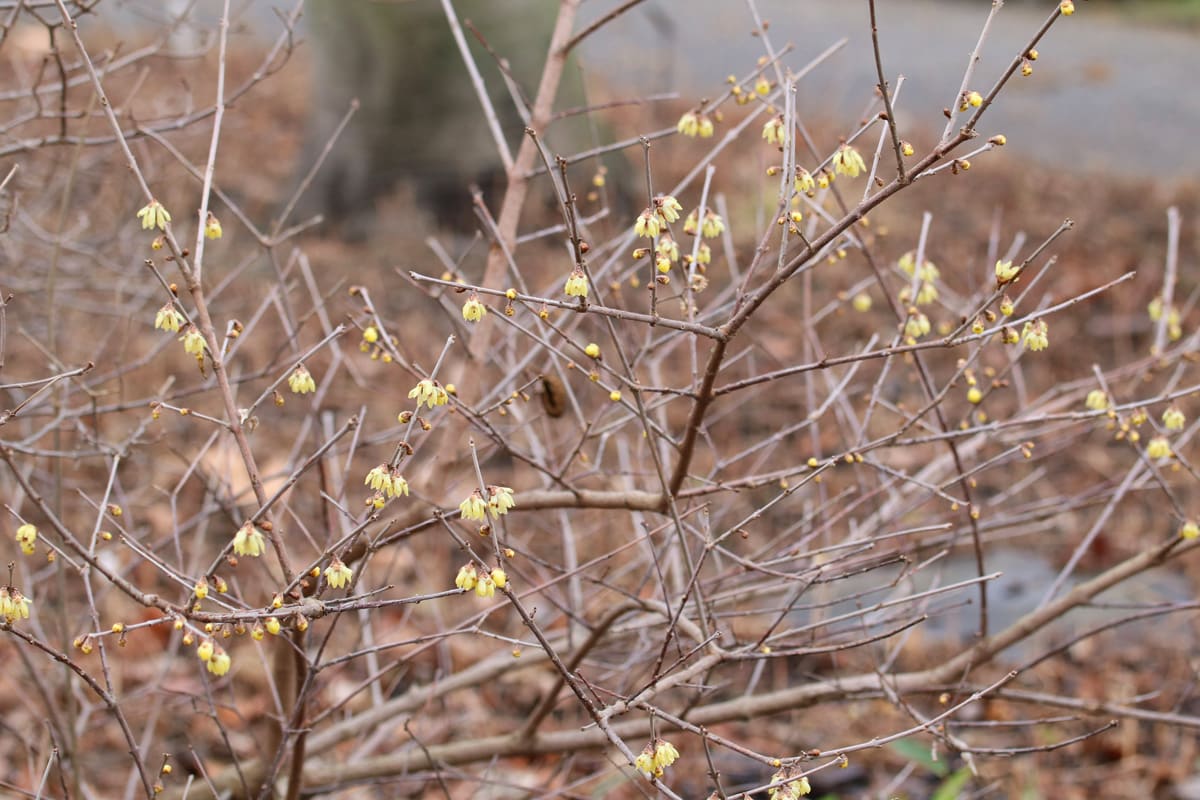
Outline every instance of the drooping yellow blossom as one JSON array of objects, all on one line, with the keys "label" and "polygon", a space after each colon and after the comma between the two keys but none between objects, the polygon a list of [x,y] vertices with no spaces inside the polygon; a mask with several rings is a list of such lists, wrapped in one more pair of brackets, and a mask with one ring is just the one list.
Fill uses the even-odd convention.
[{"label": "drooping yellow blossom", "polygon": [[503,589],[507,584],[507,576],[505,571],[498,567],[492,570],[490,574],[491,579],[497,588]]},{"label": "drooping yellow blossom", "polygon": [[648,207],[642,213],[635,222],[634,231],[637,236],[645,238],[653,238],[658,235],[661,229],[661,224],[657,215],[656,216]]},{"label": "drooping yellow blossom", "polygon": [[29,600],[17,589],[0,585],[0,617],[6,622],[11,624],[20,619],[29,619]]},{"label": "drooping yellow blossom", "polygon": [[185,352],[195,356],[202,357],[207,349],[207,344],[203,335],[194,325],[189,325],[184,334],[180,339],[184,345]]},{"label": "drooping yellow blossom", "polygon": [[511,487],[489,485],[487,488],[489,493],[488,507],[491,513],[494,518],[507,514],[508,510],[516,506],[513,491]]},{"label": "drooping yellow blossom", "polygon": [[496,585],[490,575],[485,574],[479,577],[474,587],[475,594],[482,598],[488,598],[493,597],[495,593]]},{"label": "drooping yellow blossom", "polygon": [[220,646],[216,646],[211,658],[207,660],[206,668],[209,672],[218,677],[224,676],[229,670],[231,666],[231,658]]},{"label": "drooping yellow blossom", "polygon": [[239,556],[260,557],[265,550],[265,541],[263,533],[248,520],[236,533],[233,542],[234,553]]},{"label": "drooping yellow blossom", "polygon": [[672,744],[660,738],[654,741],[654,764],[660,771],[672,765],[679,757],[679,752]]},{"label": "drooping yellow blossom", "polygon": [[485,521],[488,508],[488,502],[484,500],[478,490],[474,490],[459,506],[461,514],[463,520]]},{"label": "drooping yellow blossom", "polygon": [[1023,328],[1021,336],[1027,348],[1032,351],[1040,351],[1048,348],[1048,327],[1045,321],[1039,319],[1032,322],[1026,322]]},{"label": "drooping yellow blossom", "polygon": [[700,126],[700,120],[696,113],[692,111],[688,111],[683,114],[679,120],[676,127],[677,132],[690,138],[694,138],[698,135]]},{"label": "drooping yellow blossom", "polygon": [[171,216],[163,206],[156,200],[150,200],[152,201],[137,212],[137,216],[141,222],[142,228],[147,229],[157,228],[161,230],[165,230],[165,224],[171,221]]},{"label": "drooping yellow blossom", "polygon": [[432,409],[448,402],[448,392],[432,379],[422,379],[408,394],[408,398],[417,400],[417,409],[419,410],[423,404]]},{"label": "drooping yellow blossom", "polygon": [[[703,220],[699,227],[702,237],[710,239],[718,237],[725,231],[725,224],[722,217],[711,210],[707,210]],[[690,235],[695,235],[698,222],[697,211],[693,211],[687,217],[684,224],[684,232]]]},{"label": "drooping yellow blossom", "polygon": [[37,528],[33,524],[26,523],[18,526],[15,537],[17,542],[22,552],[26,555],[33,555],[36,549],[36,541],[38,534]]},{"label": "drooping yellow blossom", "polygon": [[479,300],[476,292],[472,292],[463,306],[462,311],[463,318],[469,322],[476,322],[482,319],[487,313],[487,307]]},{"label": "drooping yellow blossom", "polygon": [[205,224],[204,231],[206,238],[211,239],[218,239],[222,237],[223,233],[221,224],[215,215],[209,211]]},{"label": "drooping yellow blossom", "polygon": [[409,483],[389,464],[380,464],[368,472],[364,484],[376,491],[389,498],[409,495]]},{"label": "drooping yellow blossom", "polygon": [[794,188],[797,193],[811,194],[816,187],[816,182],[811,174],[806,170],[798,166],[795,171]]},{"label": "drooping yellow blossom", "polygon": [[1085,403],[1087,409],[1095,411],[1099,411],[1106,410],[1109,406],[1109,399],[1107,393],[1100,389],[1094,389],[1089,392],[1086,398]]},{"label": "drooping yellow blossom", "polygon": [[1147,443],[1146,452],[1147,457],[1157,460],[1170,457],[1172,453],[1169,443],[1165,437],[1154,437]]},{"label": "drooping yellow blossom", "polygon": [[998,260],[995,265],[995,274],[998,285],[1003,285],[1011,282],[1019,275],[1021,270],[1019,266],[1014,266],[1012,261]]},{"label": "drooping yellow blossom", "polygon": [[303,394],[315,392],[316,388],[315,381],[311,374],[303,364],[299,364],[293,371],[288,379],[289,387],[292,393]]},{"label": "drooping yellow blossom", "polygon": [[1195,521],[1189,520],[1184,523],[1180,530],[1180,537],[1187,540],[1195,539],[1200,536],[1200,525],[1199,527]]},{"label": "drooping yellow blossom", "polygon": [[325,579],[331,588],[338,589],[345,587],[351,582],[353,575],[353,570],[336,557],[333,557],[329,565],[324,572]]},{"label": "drooping yellow blossom", "polygon": [[455,581],[455,586],[466,591],[470,591],[474,589],[478,580],[477,570],[473,564],[466,564],[458,571]]},{"label": "drooping yellow blossom", "polygon": [[785,767],[774,774],[771,779],[772,786],[768,791],[768,800],[795,800],[810,793],[811,789],[807,777],[801,776],[797,777],[799,770],[792,767]]},{"label": "drooping yellow blossom", "polygon": [[172,302],[169,302],[161,307],[156,314],[154,326],[157,329],[172,333],[176,333],[180,331],[181,327],[186,321],[182,314],[180,313]]},{"label": "drooping yellow blossom", "polygon": [[765,123],[762,130],[762,138],[770,144],[781,146],[785,144],[786,138],[786,126],[782,116],[776,116]]},{"label": "drooping yellow blossom", "polygon": [[912,339],[916,339],[927,334],[931,331],[931,325],[928,317],[924,314],[914,309],[912,309],[905,323],[904,332],[907,337]]},{"label": "drooping yellow blossom", "polygon": [[575,297],[586,298],[588,295],[588,284],[586,276],[580,268],[576,268],[570,274],[564,286],[564,291],[566,295]]},{"label": "drooping yellow blossom", "polygon": [[663,195],[655,198],[655,209],[657,214],[668,223],[673,223],[678,220],[679,214],[682,210],[682,206],[675,196],[671,195]]},{"label": "drooping yellow blossom", "polygon": [[1182,411],[1174,406],[1170,406],[1163,412],[1162,419],[1164,425],[1167,430],[1174,431],[1182,430],[1186,422],[1186,418]]},{"label": "drooping yellow blossom", "polygon": [[843,144],[834,154],[832,164],[836,173],[853,178],[858,177],[866,168],[865,162],[856,149],[847,144]]}]

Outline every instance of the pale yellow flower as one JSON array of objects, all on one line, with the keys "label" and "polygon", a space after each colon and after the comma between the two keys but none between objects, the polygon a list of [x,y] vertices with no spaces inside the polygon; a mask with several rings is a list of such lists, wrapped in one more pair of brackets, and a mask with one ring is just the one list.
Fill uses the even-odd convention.
[{"label": "pale yellow flower", "polygon": [[832,162],[835,172],[853,178],[858,177],[860,173],[866,170],[865,162],[857,150],[847,144],[843,144],[834,154]]},{"label": "pale yellow flower", "polygon": [[141,222],[142,229],[151,229],[156,228],[165,230],[165,224],[171,221],[171,216],[163,206],[156,200],[150,200],[152,201],[137,212],[137,216]]},{"label": "pale yellow flower", "polygon": [[995,265],[995,274],[998,285],[1003,285],[1012,281],[1019,275],[1021,270],[1019,266],[1014,266],[1012,261],[998,260]]},{"label": "pale yellow flower", "polygon": [[479,490],[474,490],[459,506],[461,514],[463,520],[485,521],[488,508],[488,504],[481,496]]},{"label": "pale yellow flower", "polygon": [[302,364],[297,366],[288,378],[288,384],[291,391],[297,394],[303,394],[315,392],[316,388],[315,381],[305,366]]},{"label": "pale yellow flower", "polygon": [[37,528],[33,524],[25,523],[18,527],[15,536],[17,542],[22,552],[26,555],[33,555],[36,549],[36,541],[38,534]]},{"label": "pale yellow flower", "polygon": [[645,238],[652,238],[658,235],[661,229],[661,224],[658,217],[647,207],[642,213],[635,222],[634,231],[637,236]]},{"label": "pale yellow flower", "polygon": [[218,677],[223,676],[228,673],[231,666],[231,657],[219,646],[217,646],[211,658],[207,660],[206,668],[209,672]]},{"label": "pale yellow flower", "polygon": [[156,314],[154,327],[167,332],[176,333],[180,331],[181,327],[186,321],[182,314],[178,311],[173,302],[169,302],[161,307]]},{"label": "pale yellow flower", "polygon": [[516,506],[512,488],[501,486],[488,486],[489,496],[488,505],[493,518],[507,514],[508,510]]},{"label": "pale yellow flower", "polygon": [[477,293],[472,292],[462,308],[462,314],[464,319],[469,322],[476,322],[482,319],[487,313],[487,308],[478,298]]},{"label": "pale yellow flower", "polygon": [[265,541],[263,533],[248,520],[236,533],[233,542],[234,553],[239,556],[260,557],[265,550]]},{"label": "pale yellow flower", "polygon": [[203,356],[208,347],[203,335],[194,325],[189,325],[184,334],[180,339],[184,345],[185,352],[195,356]]},{"label": "pale yellow flower", "polygon": [[353,575],[353,571],[336,557],[333,557],[329,565],[324,572],[325,579],[331,588],[338,589],[347,586],[351,582]]},{"label": "pale yellow flower", "polygon": [[679,133],[690,138],[694,138],[698,135],[700,127],[700,120],[694,111],[688,111],[683,114],[679,120],[676,128]]},{"label": "pale yellow flower", "polygon": [[417,400],[417,410],[424,404],[431,410],[437,406],[443,405],[448,402],[448,394],[438,383],[430,379],[422,379],[408,394],[408,398]]},{"label": "pale yellow flower", "polygon": [[588,297],[588,284],[586,276],[580,269],[576,268],[571,273],[564,286],[565,295],[584,298]]},{"label": "pale yellow flower", "polygon": [[218,239],[222,237],[223,233],[221,224],[215,215],[209,211],[205,224],[204,231],[206,238],[211,239]]},{"label": "pale yellow flower", "polygon": [[682,211],[682,206],[674,196],[670,195],[655,197],[655,208],[658,214],[668,223],[672,223],[678,220],[680,211]]}]

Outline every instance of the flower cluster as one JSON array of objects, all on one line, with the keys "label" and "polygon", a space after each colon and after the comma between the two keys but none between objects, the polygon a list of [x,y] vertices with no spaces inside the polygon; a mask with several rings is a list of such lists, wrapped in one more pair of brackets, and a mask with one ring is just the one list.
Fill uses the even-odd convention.
[{"label": "flower cluster", "polygon": [[37,528],[33,524],[26,523],[18,527],[15,538],[22,552],[26,555],[33,555],[35,551],[35,545],[38,534]]},{"label": "flower cluster", "polygon": [[1094,389],[1089,392],[1085,401],[1085,405],[1087,409],[1095,411],[1102,411],[1108,409],[1110,402],[1107,393],[1100,389]]},{"label": "flower cluster", "polygon": [[481,598],[493,597],[497,588],[504,588],[507,584],[507,576],[503,569],[497,568],[481,575],[473,564],[465,564],[456,575],[455,583],[456,587],[465,591],[473,591]]},{"label": "flower cluster", "polygon": [[710,138],[714,132],[714,125],[710,117],[705,114],[698,114],[692,110],[683,114],[679,120],[676,127],[677,132],[690,138]]},{"label": "flower cluster", "polygon": [[389,498],[409,495],[409,484],[391,465],[385,463],[377,466],[368,472],[364,483],[375,491]]},{"label": "flower cluster", "polygon": [[418,411],[424,403],[431,410],[448,402],[448,393],[439,383],[430,379],[422,379],[408,394],[408,398],[417,400]]},{"label": "flower cluster", "polygon": [[262,531],[248,520],[235,534],[232,545],[234,553],[239,556],[260,557],[265,550],[265,540]]},{"label": "flower cluster", "polygon": [[665,768],[671,766],[679,757],[679,752],[672,744],[660,738],[656,738],[645,746],[635,760],[635,767],[642,771],[648,776],[652,775],[657,778],[662,778]]},{"label": "flower cluster", "polygon": [[1155,297],[1148,306],[1148,311],[1150,318],[1153,322],[1161,321],[1165,312],[1167,321],[1167,332],[1170,342],[1178,341],[1182,336],[1181,318],[1178,309],[1172,306],[1165,308],[1161,297]]},{"label": "flower cluster", "polygon": [[1023,328],[1021,336],[1027,348],[1032,351],[1040,351],[1048,348],[1048,327],[1044,320],[1036,320],[1031,322],[1026,322]]},{"label": "flower cluster", "polygon": [[[906,275],[911,278],[917,272],[916,255],[914,251],[908,251],[901,256],[897,263],[898,268]],[[940,279],[940,271],[932,261],[925,259],[920,268],[920,276],[921,280],[931,282]]]},{"label": "flower cluster", "polygon": [[516,506],[512,488],[508,487],[489,485],[487,488],[489,496],[488,501],[488,508],[494,518],[507,514],[508,510]]},{"label": "flower cluster", "polygon": [[0,587],[0,615],[7,623],[11,624],[19,619],[28,619],[30,601],[18,590],[10,586]]},{"label": "flower cluster", "polygon": [[799,771],[796,767],[784,767],[775,773],[771,779],[772,786],[768,791],[768,800],[795,800],[810,793],[811,787],[806,777],[798,775]]},{"label": "flower cluster", "polygon": [[798,166],[795,171],[794,184],[794,188],[797,193],[802,193],[811,196],[816,188],[816,182],[812,175],[806,170]]},{"label": "flower cluster", "polygon": [[904,333],[907,338],[914,340],[928,334],[932,330],[930,321],[926,315],[916,310],[915,308],[911,308],[907,319],[904,326]]},{"label": "flower cluster", "polygon": [[695,236],[699,222],[699,229],[703,237],[709,239],[718,238],[726,229],[722,217],[711,210],[706,210],[703,222],[698,221],[697,211],[691,212],[686,219],[684,225],[684,233]]},{"label": "flower cluster", "polygon": [[210,639],[205,639],[197,648],[197,655],[200,660],[206,663],[206,667],[209,672],[219,677],[227,674],[231,666],[231,659],[221,646],[216,644]]}]

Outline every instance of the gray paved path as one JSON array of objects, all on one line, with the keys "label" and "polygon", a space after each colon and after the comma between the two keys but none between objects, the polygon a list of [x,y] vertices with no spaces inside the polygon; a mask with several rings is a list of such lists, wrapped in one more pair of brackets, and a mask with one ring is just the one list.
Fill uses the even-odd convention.
[{"label": "gray paved path", "polygon": [[[1200,126],[1200,95],[1194,82],[1200,73],[1200,37],[1193,33],[1131,26],[1094,5],[1079,2],[1077,14],[1060,20],[1043,40],[1033,76],[1017,79],[983,126],[987,133],[1006,132],[1012,149],[1050,164],[1065,162],[1092,169],[1160,177],[1200,178],[1200,148],[1194,143]],[[673,84],[700,93],[717,91],[728,73],[745,73],[763,51],[761,42],[749,35],[753,22],[745,0],[651,0],[655,11],[669,17],[675,30],[671,49],[655,43],[655,33],[644,11],[619,21],[590,56],[595,68],[611,80],[637,87],[661,75],[657,89]],[[884,63],[889,76],[905,75],[898,117],[902,125],[919,125],[939,133],[945,122],[940,110],[951,103],[991,3],[986,0],[878,0]],[[803,89],[801,111],[816,104],[845,115],[848,125],[857,120],[875,84],[867,0],[756,0],[774,46],[796,45],[787,63],[797,68],[840,38],[847,37],[847,46],[812,75]],[[977,87],[986,88],[1057,4],[1052,0],[1038,3],[1010,3],[1000,10],[979,66]],[[593,1],[584,5],[607,11],[615,3]]]},{"label": "gray paved path", "polygon": [[[1076,15],[1060,20],[1043,41],[1033,77],[1019,79],[989,116],[985,131],[1006,133],[1012,149],[1051,165],[1062,163],[1124,175],[1140,174],[1167,179],[1200,177],[1200,149],[1194,142],[1200,123],[1200,94],[1194,82],[1200,73],[1200,37],[1196,33],[1132,25],[1095,4],[1080,2]],[[585,51],[588,66],[611,83],[630,86],[633,94],[679,88],[696,96],[721,92],[725,75],[749,71],[762,51],[761,42],[750,35],[753,24],[746,0],[648,0],[641,8],[617,21]],[[965,65],[991,4],[989,0],[878,0],[885,66],[890,76],[906,76],[898,115],[902,124],[939,132],[944,122],[940,110],[952,102]],[[867,0],[756,0],[776,48],[790,42],[796,47],[786,63],[797,68],[844,36],[848,45],[806,80],[801,111],[841,114],[848,128],[859,117],[875,82],[870,46]],[[985,88],[1046,17],[1057,0],[1007,3],[995,23],[978,72],[978,86]],[[290,0],[235,0],[233,7],[247,9],[244,18],[265,32],[278,29],[274,8],[291,8]],[[583,17],[592,19],[618,6],[618,0],[584,0]],[[211,18],[219,0],[198,0],[197,14]],[[145,10],[145,0],[113,0],[124,8]],[[665,39],[653,19],[667,19],[674,33]],[[162,5],[148,16],[162,16]]]}]

